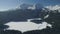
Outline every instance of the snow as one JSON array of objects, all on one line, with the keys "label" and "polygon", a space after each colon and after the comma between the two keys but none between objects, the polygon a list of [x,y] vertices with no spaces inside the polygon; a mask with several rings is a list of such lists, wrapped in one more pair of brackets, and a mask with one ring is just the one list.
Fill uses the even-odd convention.
[{"label": "snow", "polygon": [[56,5],[52,6],[47,6],[45,7],[51,10],[55,10],[60,9],[60,6],[59,5]]},{"label": "snow", "polygon": [[52,25],[47,23],[48,22],[43,22],[40,24],[36,24],[32,22],[10,22],[3,25],[8,25],[10,27],[4,30],[17,30],[23,32],[33,30],[41,30],[46,28],[47,26],[52,27]]},{"label": "snow", "polygon": [[28,9],[35,10],[36,8],[34,4],[32,7],[28,7]]},{"label": "snow", "polygon": [[44,19],[48,18],[49,16],[50,15],[46,15],[45,17],[44,15]]}]

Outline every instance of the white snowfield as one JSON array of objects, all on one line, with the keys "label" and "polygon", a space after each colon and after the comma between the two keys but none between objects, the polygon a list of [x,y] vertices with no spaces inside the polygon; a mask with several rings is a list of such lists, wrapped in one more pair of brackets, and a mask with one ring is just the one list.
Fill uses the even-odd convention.
[{"label": "white snowfield", "polygon": [[45,17],[44,15],[44,19],[48,18],[49,17],[48,13]]},{"label": "white snowfield", "polygon": [[32,22],[29,22],[29,20],[26,22],[10,22],[3,25],[8,25],[10,27],[6,29],[3,30],[17,30],[23,32],[33,30],[40,30],[45,29],[48,25],[48,27],[52,27],[52,25],[47,23],[48,22],[42,22],[41,24],[37,24]]}]

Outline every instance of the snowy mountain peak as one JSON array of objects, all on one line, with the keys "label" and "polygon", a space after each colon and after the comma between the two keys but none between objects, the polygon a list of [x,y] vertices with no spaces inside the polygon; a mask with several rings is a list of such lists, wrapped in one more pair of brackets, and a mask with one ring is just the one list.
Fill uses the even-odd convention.
[{"label": "snowy mountain peak", "polygon": [[40,4],[32,4],[34,5],[28,4],[21,4],[20,7],[20,9],[33,9],[31,10],[38,9],[42,9],[44,7]]},{"label": "snowy mountain peak", "polygon": [[54,5],[56,6],[47,6],[45,7],[51,10],[56,10],[60,9],[60,6],[58,5]]}]

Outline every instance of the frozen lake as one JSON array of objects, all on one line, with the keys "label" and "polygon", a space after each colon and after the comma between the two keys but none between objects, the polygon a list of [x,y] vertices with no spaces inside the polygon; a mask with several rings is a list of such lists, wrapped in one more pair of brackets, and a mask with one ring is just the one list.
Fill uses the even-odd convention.
[{"label": "frozen lake", "polygon": [[10,22],[3,25],[8,25],[10,27],[6,29],[3,30],[17,30],[23,32],[33,30],[40,30],[45,29],[48,25],[51,29],[52,25],[47,23],[48,22],[43,22],[39,24],[37,24],[33,22],[30,22],[29,20],[26,22]]}]

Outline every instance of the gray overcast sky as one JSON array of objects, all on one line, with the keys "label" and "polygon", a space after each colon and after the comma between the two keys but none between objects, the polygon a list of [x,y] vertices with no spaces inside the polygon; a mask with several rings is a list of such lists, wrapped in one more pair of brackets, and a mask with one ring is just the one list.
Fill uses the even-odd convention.
[{"label": "gray overcast sky", "polygon": [[59,5],[60,4],[60,0],[19,0],[21,1],[17,0],[0,0],[0,11],[9,9],[16,8],[20,2],[20,5],[22,3],[26,3],[30,4],[39,3],[45,5]]}]

